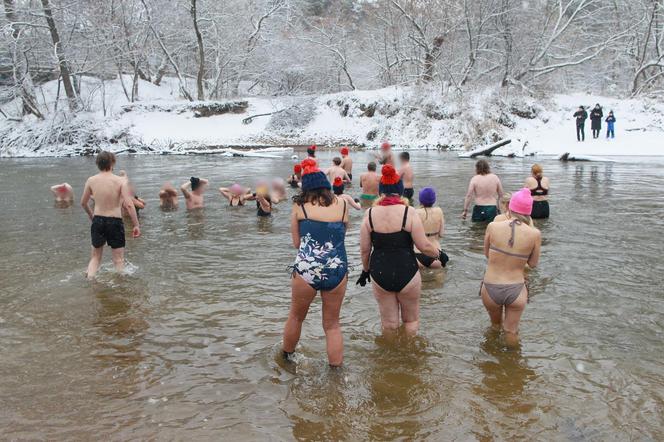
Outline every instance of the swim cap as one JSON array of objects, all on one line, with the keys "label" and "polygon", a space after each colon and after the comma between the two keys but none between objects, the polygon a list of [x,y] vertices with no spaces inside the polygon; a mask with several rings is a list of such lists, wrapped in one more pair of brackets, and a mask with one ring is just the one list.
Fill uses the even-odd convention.
[{"label": "swim cap", "polygon": [[431,207],[436,201],[436,193],[434,188],[430,187],[425,187],[419,191],[419,198],[420,204],[426,207]]},{"label": "swim cap", "polygon": [[381,171],[382,175],[380,180],[379,189],[380,194],[394,194],[403,195],[404,189],[403,183],[400,176],[392,165],[388,164],[383,166]]},{"label": "swim cap", "polygon": [[384,141],[381,145],[381,149],[384,150],[389,150],[391,147],[390,143],[388,141]]},{"label": "swim cap", "polygon": [[349,148],[345,146],[341,148],[340,153],[343,155],[348,155],[349,153]]},{"label": "swim cap", "polygon": [[301,164],[295,164],[293,169],[295,174],[301,173],[302,172],[302,168]]},{"label": "swim cap", "polygon": [[242,186],[236,183],[230,187],[231,194],[232,193],[238,195],[242,194],[244,189],[243,188]]},{"label": "swim cap", "polygon": [[523,188],[512,195],[509,205],[509,210],[512,212],[523,215],[530,216],[532,212],[533,203],[533,199],[529,188]]},{"label": "swim cap", "polygon": [[343,194],[344,189],[344,185],[342,180],[340,177],[336,177],[333,183],[333,190],[335,194],[335,195],[339,195]]},{"label": "swim cap", "polygon": [[[332,189],[326,175],[316,167],[314,160],[305,160],[303,163],[303,171],[301,181],[301,187],[303,192],[320,189]],[[306,164],[305,162],[310,162]]]}]

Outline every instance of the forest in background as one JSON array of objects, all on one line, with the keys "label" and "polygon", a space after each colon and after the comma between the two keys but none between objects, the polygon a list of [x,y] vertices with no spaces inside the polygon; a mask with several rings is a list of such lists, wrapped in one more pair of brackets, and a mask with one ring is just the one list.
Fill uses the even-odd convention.
[{"label": "forest in background", "polygon": [[20,99],[20,112],[3,118],[20,119],[29,113],[42,120],[47,112],[39,103],[35,86],[58,78],[58,95],[66,98],[71,112],[86,108],[78,90],[83,75],[102,79],[127,78],[121,85],[128,103],[140,99],[140,80],[159,85],[165,76],[177,78],[180,97],[189,100],[219,100],[245,95],[275,96],[317,94],[401,85],[425,84],[444,95],[496,85],[532,95],[544,92],[587,92],[617,96],[655,95],[661,93],[664,79],[664,0],[223,0],[3,0],[0,76],[3,103]]}]

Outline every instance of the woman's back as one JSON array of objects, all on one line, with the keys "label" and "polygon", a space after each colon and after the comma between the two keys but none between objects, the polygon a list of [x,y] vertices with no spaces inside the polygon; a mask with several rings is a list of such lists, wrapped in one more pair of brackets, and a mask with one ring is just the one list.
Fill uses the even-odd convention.
[{"label": "woman's back", "polygon": [[[379,233],[392,233],[402,231],[411,232],[412,228],[412,221],[415,211],[412,207],[399,204],[387,206],[375,206],[368,210],[366,215],[370,217],[372,231]],[[404,214],[406,217],[404,225]]]},{"label": "woman's back", "polygon": [[316,203],[307,202],[302,205],[298,206],[297,215],[297,220],[309,219],[307,220],[322,222],[347,222],[347,205],[345,201],[335,196],[333,202],[328,206],[323,206]]},{"label": "woman's back", "polygon": [[544,200],[548,194],[549,190],[549,179],[546,177],[536,178],[530,175],[525,182],[525,186],[530,190],[534,200],[536,201],[540,200]]},{"label": "woman's back", "polygon": [[485,278],[488,282],[498,283],[511,282],[523,279],[523,273],[526,263],[533,267],[537,264],[539,256],[539,246],[541,235],[538,230],[526,224],[514,219],[509,219],[504,221],[494,222],[488,226],[485,238],[485,250],[488,255],[488,266]]},{"label": "woman's back", "polygon": [[444,223],[444,215],[442,209],[439,207],[421,207],[417,209],[417,214],[422,221],[425,233],[429,241],[437,243],[442,235]]}]

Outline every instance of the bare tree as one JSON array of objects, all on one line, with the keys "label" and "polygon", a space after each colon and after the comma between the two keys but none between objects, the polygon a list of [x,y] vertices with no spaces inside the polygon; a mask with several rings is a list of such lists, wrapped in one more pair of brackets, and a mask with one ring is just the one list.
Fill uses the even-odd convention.
[{"label": "bare tree", "polygon": [[197,0],[191,0],[191,5],[190,12],[192,17],[194,30],[196,36],[198,51],[198,58],[197,87],[197,100],[205,100],[204,86],[203,84],[205,73],[205,53],[202,35],[199,28],[197,12]]},{"label": "bare tree", "polygon": [[53,16],[51,6],[48,0],[41,0],[44,16],[46,20],[54,47],[63,84],[71,111],[77,109],[77,96],[72,82],[69,64],[67,60],[64,46],[60,38]]}]

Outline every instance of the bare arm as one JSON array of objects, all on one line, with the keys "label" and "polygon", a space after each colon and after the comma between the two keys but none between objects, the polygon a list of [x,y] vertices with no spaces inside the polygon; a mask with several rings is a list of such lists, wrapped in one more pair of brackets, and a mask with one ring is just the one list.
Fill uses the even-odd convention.
[{"label": "bare arm", "polygon": [[231,198],[230,190],[229,189],[224,187],[221,187],[217,190],[219,190],[220,194],[228,200],[232,199]]},{"label": "bare arm", "polygon": [[292,208],[291,219],[291,231],[292,241],[294,248],[299,249],[300,245],[300,239],[299,224],[297,216],[297,205],[294,204]]},{"label": "bare arm", "polygon": [[539,230],[537,233],[537,237],[535,245],[528,260],[528,263],[529,267],[534,268],[538,265],[541,251],[541,233]]},{"label": "bare arm", "polygon": [[344,198],[350,206],[357,210],[359,210],[362,208],[360,204],[359,204],[349,195],[344,194],[343,196]]},{"label": "bare arm", "polygon": [[80,203],[83,208],[87,214],[91,221],[94,215],[92,210],[89,205],[89,201],[92,194],[91,187],[90,189],[89,183],[89,179],[85,184],[84,191],[81,198],[81,202]]},{"label": "bare arm", "polygon": [[368,215],[369,211],[367,211],[364,218],[361,228],[360,233],[360,246],[362,265],[362,269],[365,271],[369,271],[370,259],[372,247],[371,238],[371,232],[369,223],[368,219]]},{"label": "bare arm", "polygon": [[465,197],[464,203],[464,207],[462,217],[463,218],[465,219],[471,202],[475,192],[475,186],[474,181],[472,178],[471,180],[468,187],[467,193]]},{"label": "bare arm", "polygon": [[54,185],[50,187],[50,191],[54,194],[58,193],[57,192],[56,188],[60,186],[58,185]]},{"label": "bare arm", "polygon": [[491,243],[491,235],[490,237],[491,232],[491,228],[492,224],[490,223],[487,227],[485,234],[484,241],[484,253],[486,258],[490,257],[489,256],[490,247]]},{"label": "bare arm", "polygon": [[434,258],[438,258],[440,253],[440,249],[432,244],[427,238],[424,230],[423,223],[413,208],[409,208],[409,217],[411,220],[411,236],[416,247],[424,254]]},{"label": "bare arm", "polygon": [[439,234],[441,238],[444,236],[445,228],[445,220],[444,213],[441,208],[441,224]]},{"label": "bare arm", "polygon": [[131,194],[127,181],[124,181],[121,188],[121,196],[123,200],[130,217],[133,225],[135,229],[139,227],[139,223],[136,211]]},{"label": "bare arm", "polygon": [[187,182],[181,185],[180,189],[182,192],[185,198],[186,199],[190,199],[191,195],[190,192],[191,186],[191,182]]},{"label": "bare arm", "polygon": [[496,206],[499,207],[500,207],[500,202],[503,196],[504,191],[502,185],[502,184],[499,178],[497,178],[498,183],[497,184],[497,191],[498,197],[496,202]]},{"label": "bare arm", "polygon": [[344,170],[343,181],[346,183],[350,183],[351,181],[351,180],[347,172],[345,171]]}]

